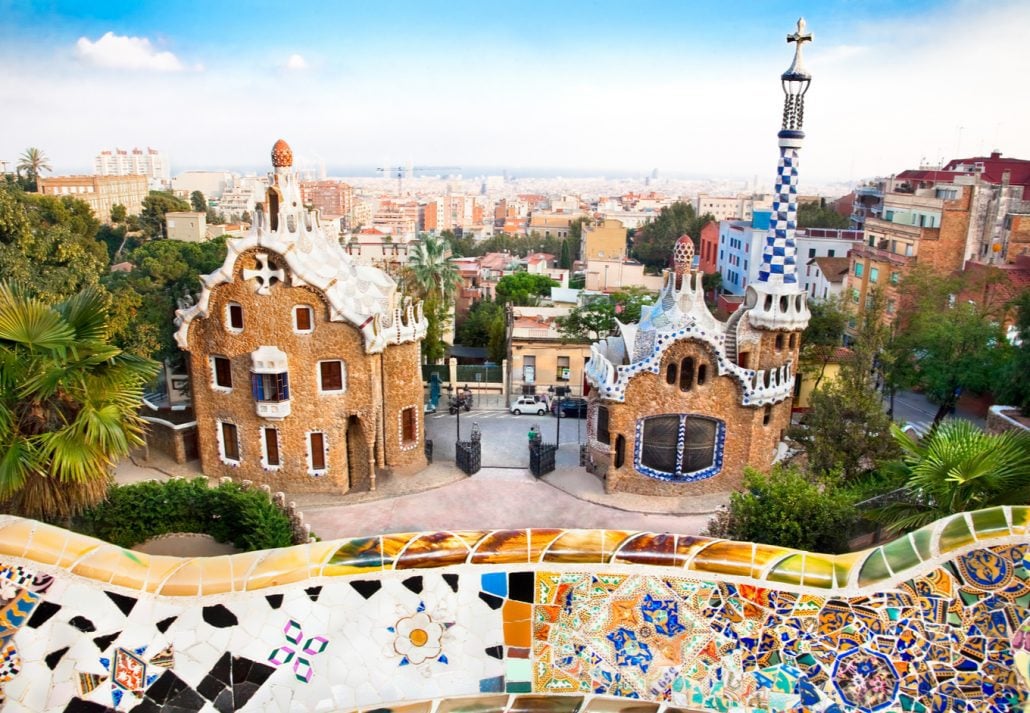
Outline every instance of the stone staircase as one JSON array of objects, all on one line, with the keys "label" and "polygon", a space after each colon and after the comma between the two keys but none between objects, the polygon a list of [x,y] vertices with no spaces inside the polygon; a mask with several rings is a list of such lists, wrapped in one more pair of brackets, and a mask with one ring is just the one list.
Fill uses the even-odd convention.
[{"label": "stone staircase", "polygon": [[737,364],[737,330],[738,324],[744,313],[744,308],[742,304],[729,318],[726,323],[725,340],[725,351],[726,359],[733,364]]}]

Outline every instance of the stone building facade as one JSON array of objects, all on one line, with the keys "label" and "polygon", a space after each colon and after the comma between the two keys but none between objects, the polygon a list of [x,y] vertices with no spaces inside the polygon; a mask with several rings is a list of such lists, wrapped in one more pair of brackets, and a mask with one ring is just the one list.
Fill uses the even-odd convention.
[{"label": "stone building facade", "polygon": [[716,320],[705,305],[701,272],[692,269],[694,245],[686,235],[674,246],[674,270],[664,273],[664,284],[654,305],[644,308],[638,324],[619,324],[620,334],[593,344],[586,374],[590,390],[588,413],[588,468],[605,479],[606,491],[672,496],[704,494],[740,488],[745,466],[767,469],[773,461],[784,430],[789,424],[801,336],[810,316],[798,276],[796,243],[798,155],[802,142],[803,98],[811,78],[802,66],[801,43],[811,39],[800,20],[797,32],[787,38],[798,43],[793,64],[782,76],[786,98],[782,128],[779,134],[780,157],[771,216],[757,280],[748,285],[743,305],[725,323]]},{"label": "stone building facade", "polygon": [[197,305],[179,312],[178,345],[188,352],[201,463],[207,476],[243,478],[293,492],[332,492],[374,489],[377,468],[413,473],[425,465],[420,343],[427,327],[419,304],[399,303],[394,280],[377,268],[355,264],[335,240],[328,239],[317,212],[304,209],[289,147],[280,140],[273,149],[274,177],[247,236],[229,241],[227,259],[219,270],[202,278],[204,286]]}]

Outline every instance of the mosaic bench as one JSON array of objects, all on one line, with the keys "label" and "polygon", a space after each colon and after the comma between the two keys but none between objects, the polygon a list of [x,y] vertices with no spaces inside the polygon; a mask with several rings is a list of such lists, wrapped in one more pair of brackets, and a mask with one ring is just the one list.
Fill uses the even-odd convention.
[{"label": "mosaic bench", "polygon": [[599,530],[510,530],[399,534],[315,543],[277,550],[192,559],[143,555],[34,521],[0,517],[0,669],[5,711],[382,711],[405,713],[585,713],[701,711],[1019,711],[1027,702],[1026,676],[1030,635],[1021,633],[1030,600],[1028,508],[1012,506],[954,516],[878,548],[833,557],[762,545],[665,534]]}]

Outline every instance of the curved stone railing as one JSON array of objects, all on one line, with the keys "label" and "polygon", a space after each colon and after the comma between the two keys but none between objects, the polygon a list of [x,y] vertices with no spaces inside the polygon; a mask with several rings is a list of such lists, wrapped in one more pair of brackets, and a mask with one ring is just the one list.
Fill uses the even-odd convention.
[{"label": "curved stone railing", "polygon": [[219,557],[188,559],[143,555],[43,524],[11,517],[0,518],[0,597],[4,601],[1,674],[7,699],[33,711],[138,710],[353,710],[454,698],[438,710],[473,704],[467,697],[494,695],[474,703],[479,710],[616,711],[627,699],[699,710],[931,710],[1012,710],[1025,703],[1023,635],[1009,642],[1027,614],[1030,507],[1011,507],[956,515],[870,551],[834,556],[698,537],[605,530],[489,530],[371,536]]}]

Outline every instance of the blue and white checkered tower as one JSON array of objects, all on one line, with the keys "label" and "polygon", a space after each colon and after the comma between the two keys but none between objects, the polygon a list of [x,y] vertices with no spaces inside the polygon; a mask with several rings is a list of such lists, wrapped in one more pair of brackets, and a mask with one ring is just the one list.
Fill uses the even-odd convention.
[{"label": "blue and white checkered tower", "polygon": [[763,252],[763,261],[759,271],[758,282],[748,286],[746,305],[749,309],[749,322],[755,327],[781,330],[793,330],[804,329],[810,316],[805,297],[798,283],[795,233],[797,225],[798,156],[804,136],[802,129],[805,95],[811,82],[811,76],[803,66],[802,45],[813,40],[813,34],[806,32],[805,20],[800,18],[795,33],[787,36],[788,43],[796,43],[793,64],[780,76],[785,96],[782,127],[778,135],[780,152],[772,210],[772,217]]}]

